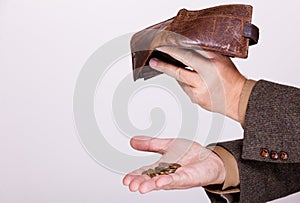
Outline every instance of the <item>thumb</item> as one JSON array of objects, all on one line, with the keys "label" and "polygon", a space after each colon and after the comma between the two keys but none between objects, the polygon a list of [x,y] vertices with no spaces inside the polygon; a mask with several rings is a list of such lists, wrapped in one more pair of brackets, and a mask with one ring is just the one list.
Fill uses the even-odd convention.
[{"label": "thumb", "polygon": [[154,138],[146,136],[136,136],[132,138],[131,137],[130,144],[134,149],[142,151],[155,152],[161,153],[161,154],[166,150],[173,139],[168,139]]}]

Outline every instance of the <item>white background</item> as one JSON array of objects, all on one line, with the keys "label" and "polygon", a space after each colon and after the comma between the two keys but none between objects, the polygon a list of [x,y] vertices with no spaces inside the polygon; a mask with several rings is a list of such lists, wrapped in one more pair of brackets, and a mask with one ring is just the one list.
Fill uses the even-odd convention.
[{"label": "white background", "polygon": [[[172,0],[165,1],[159,0],[144,1],[138,0],[120,1],[80,0],[0,0],[0,164],[0,203],[81,202],[95,203],[100,202],[147,202],[187,202],[191,203],[209,202],[203,190],[199,188],[182,191],[161,191],[143,195],[130,192],[121,182],[123,176],[112,172],[100,166],[86,153],[79,141],[73,119],[72,104],[74,87],[79,73],[84,64],[91,54],[104,43],[125,33],[134,32],[175,15],[180,8],[195,10],[226,3],[246,3],[254,5],[253,21],[260,29],[260,44],[251,48],[248,60],[234,59],[241,72],[249,78],[258,79],[262,78],[282,83],[300,87],[298,64],[300,35],[299,1],[290,1],[285,4],[280,0],[266,1],[244,1],[188,0],[184,1]],[[239,125],[227,119],[222,134],[222,140],[242,138],[242,130]],[[299,202],[299,193],[273,202],[282,203]],[[128,141],[123,145],[130,151]],[[132,69],[128,62],[128,71]]]}]

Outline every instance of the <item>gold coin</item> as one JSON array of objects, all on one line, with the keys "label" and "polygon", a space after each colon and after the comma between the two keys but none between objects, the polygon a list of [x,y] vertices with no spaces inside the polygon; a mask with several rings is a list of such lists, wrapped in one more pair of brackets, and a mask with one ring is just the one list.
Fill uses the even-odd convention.
[{"label": "gold coin", "polygon": [[171,169],[167,172],[171,173],[175,173],[177,169]]},{"label": "gold coin", "polygon": [[162,172],[160,171],[164,169],[164,167],[158,166],[156,167],[154,168],[156,169],[154,169],[156,173]]},{"label": "gold coin", "polygon": [[175,173],[178,168],[182,166],[181,165],[177,163],[171,163],[161,162],[160,164],[153,169],[151,168],[147,170],[142,172],[142,175],[146,174],[147,175],[151,178],[155,177],[157,175],[168,175],[172,173]]},{"label": "gold coin", "polygon": [[164,174],[162,175],[166,175],[170,174],[170,169],[169,168],[165,168],[162,170],[160,171]]},{"label": "gold coin", "polygon": [[161,171],[157,174],[160,175],[165,175],[165,173]]},{"label": "gold coin", "polygon": [[148,176],[151,178],[155,177],[157,175],[154,173],[152,173]]},{"label": "gold coin", "polygon": [[171,169],[179,169],[177,168],[181,167],[181,165],[177,163],[173,163],[168,167]]},{"label": "gold coin", "polygon": [[155,171],[152,169],[148,169],[147,171],[147,175],[151,178],[155,177],[156,175]]}]

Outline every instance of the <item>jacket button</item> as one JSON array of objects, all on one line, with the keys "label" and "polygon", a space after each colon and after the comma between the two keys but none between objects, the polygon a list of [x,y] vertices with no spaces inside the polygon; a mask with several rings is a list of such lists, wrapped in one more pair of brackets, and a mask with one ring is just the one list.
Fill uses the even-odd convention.
[{"label": "jacket button", "polygon": [[270,156],[271,159],[273,160],[277,160],[279,157],[278,153],[275,151],[271,151]]},{"label": "jacket button", "polygon": [[288,155],[285,151],[281,151],[279,155],[280,159],[280,160],[285,161],[289,160],[288,159]]},{"label": "jacket button", "polygon": [[263,148],[260,150],[260,156],[263,158],[268,158],[269,156],[269,151],[267,149]]}]

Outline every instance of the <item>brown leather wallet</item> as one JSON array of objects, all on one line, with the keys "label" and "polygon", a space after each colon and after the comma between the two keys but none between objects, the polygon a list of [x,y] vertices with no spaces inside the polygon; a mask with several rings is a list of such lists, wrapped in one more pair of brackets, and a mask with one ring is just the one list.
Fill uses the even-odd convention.
[{"label": "brown leather wallet", "polygon": [[134,81],[140,78],[148,79],[162,73],[149,67],[149,60],[154,57],[169,63],[182,67],[186,67],[185,65],[166,54],[165,54],[154,49],[164,46],[172,46],[197,50],[201,49],[209,51],[213,51],[231,57],[247,58],[248,54],[248,46],[258,43],[259,34],[259,30],[255,25],[251,24],[252,12],[252,6],[236,4],[237,5],[224,5],[196,11],[189,11],[185,9],[181,9],[175,17],[149,27],[138,32],[133,35],[130,42],[131,48],[134,77]]}]

